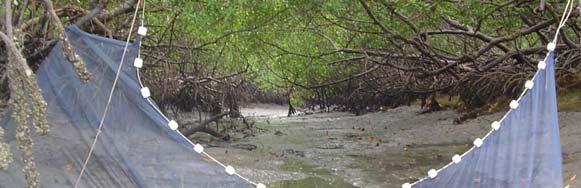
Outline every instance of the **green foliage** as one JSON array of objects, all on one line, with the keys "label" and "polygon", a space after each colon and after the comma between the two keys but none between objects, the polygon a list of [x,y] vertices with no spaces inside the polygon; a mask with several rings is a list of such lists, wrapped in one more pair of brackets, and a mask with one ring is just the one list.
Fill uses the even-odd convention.
[{"label": "green foliage", "polygon": [[[189,46],[196,55],[196,63],[218,65],[218,72],[225,74],[248,67],[250,72],[245,76],[256,82],[264,89],[292,90],[301,93],[308,92],[300,87],[328,82],[364,71],[369,65],[363,62],[342,66],[331,62],[363,55],[359,53],[343,52],[337,48],[364,49],[376,49],[386,51],[398,51],[405,53],[415,51],[412,47],[399,41],[388,40],[394,35],[406,38],[413,38],[419,36],[417,32],[438,31],[445,25],[444,18],[449,18],[480,32],[485,33],[493,37],[511,34],[523,28],[524,23],[519,16],[532,13],[532,8],[527,4],[516,6],[502,6],[502,3],[489,3],[476,0],[462,1],[421,1],[417,0],[403,1],[388,0],[384,1],[365,1],[371,11],[388,31],[388,34],[370,18],[360,2],[348,0],[327,1],[323,0],[251,0],[229,1],[176,1],[159,0],[148,2],[147,22],[155,36],[147,42],[151,44],[160,43],[169,43]],[[434,48],[453,55],[460,56],[481,47],[484,42],[459,36],[439,35],[432,35],[425,41]],[[540,45],[539,37],[530,34],[511,44],[505,44],[511,48],[523,48]],[[405,17],[413,26],[402,20],[398,15]],[[395,49],[393,44],[400,44],[402,49]],[[150,9],[160,9],[172,11],[154,11]],[[458,42],[467,40],[471,42]]]},{"label": "green foliage", "polygon": [[[332,51],[330,43],[320,36],[318,32],[341,37],[343,31],[325,25],[324,20],[317,15],[325,1],[298,1],[294,2],[280,1],[237,1],[233,2],[217,1],[200,2],[182,1],[169,2],[164,0],[157,2],[147,2],[151,4],[160,4],[173,11],[148,12],[146,16],[154,37],[148,43],[163,43],[168,42],[192,47],[204,46],[193,50],[198,56],[200,63],[218,63],[221,71],[225,73],[250,66],[251,73],[247,76],[255,79],[265,88],[285,88],[293,86],[290,82],[302,84],[325,81],[329,76],[330,68],[325,64],[330,60],[338,58],[341,54],[333,54],[322,57],[318,55]],[[168,36],[164,33],[171,29],[175,36]]]}]

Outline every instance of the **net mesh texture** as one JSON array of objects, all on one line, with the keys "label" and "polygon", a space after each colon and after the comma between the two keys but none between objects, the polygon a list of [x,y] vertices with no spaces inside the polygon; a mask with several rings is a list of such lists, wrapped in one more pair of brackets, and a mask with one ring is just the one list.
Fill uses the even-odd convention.
[{"label": "net mesh texture", "polygon": [[[137,55],[139,47],[138,41],[129,45],[113,98],[106,116],[103,129],[81,181],[79,187],[208,187],[252,187],[249,183],[238,177],[228,175],[221,166],[195,152],[191,144],[178,133],[167,126],[167,120],[145,99],[141,95],[139,82],[133,62]],[[62,47],[57,44],[52,50],[37,71],[39,86],[48,105],[46,113],[50,128],[50,134],[43,136],[33,135],[34,155],[39,173],[42,187],[50,188],[57,187],[72,187],[78,175],[95,136],[125,46],[125,42],[101,37],[84,32],[75,26],[70,26],[66,31],[72,46],[85,63],[92,76],[88,83],[82,83],[77,77],[71,64],[64,57]],[[14,140],[14,124],[8,113],[0,124],[6,129],[5,141],[11,145],[15,159],[7,171],[0,171],[0,187],[10,188],[17,187],[25,187],[25,183],[20,156]]]}]

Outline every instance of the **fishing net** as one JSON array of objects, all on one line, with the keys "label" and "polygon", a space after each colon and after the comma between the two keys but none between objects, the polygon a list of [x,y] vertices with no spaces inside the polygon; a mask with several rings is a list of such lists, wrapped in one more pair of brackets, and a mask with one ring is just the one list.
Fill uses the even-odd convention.
[{"label": "fishing net", "polygon": [[[246,181],[237,176],[231,176],[226,173],[223,167],[195,152],[190,142],[177,132],[169,129],[167,120],[139,93],[141,89],[133,62],[137,55],[139,47],[137,43],[130,43],[114,94],[105,120],[103,129],[81,181],[79,187],[251,187]],[[42,187],[72,187],[82,167],[94,138],[122,55],[125,42],[101,37],[86,33],[74,26],[67,28],[69,39],[75,50],[84,61],[92,76],[91,80],[85,84],[78,79],[71,64],[64,58],[62,46],[56,45],[38,69],[38,82],[48,106],[46,112],[51,131],[45,136],[33,135],[34,147],[34,155],[39,173]],[[5,141],[11,145],[15,160],[6,171],[0,171],[0,188],[25,187],[25,183],[20,156],[14,140],[14,123],[7,114],[0,124],[6,129]]]},{"label": "fishing net", "polygon": [[441,170],[432,172],[432,177],[425,178],[414,184],[412,188],[460,188],[471,187],[494,188],[520,187],[543,188],[563,188],[561,148],[559,134],[554,67],[554,54],[550,52],[545,61],[547,67],[538,71],[529,84],[533,88],[525,90],[517,105],[511,104],[511,109],[500,122],[500,127],[496,130],[492,131],[483,139],[480,147],[474,147],[462,157],[457,159],[457,163],[453,162]]}]

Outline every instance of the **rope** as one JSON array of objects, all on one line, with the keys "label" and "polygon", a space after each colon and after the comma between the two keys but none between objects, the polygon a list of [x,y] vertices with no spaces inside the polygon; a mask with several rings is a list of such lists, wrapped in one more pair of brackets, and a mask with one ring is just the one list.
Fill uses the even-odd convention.
[{"label": "rope", "polygon": [[[141,15],[141,20],[140,18],[141,23],[140,27],[144,27],[145,19],[145,2],[147,1],[143,0],[141,10],[142,10]],[[141,41],[140,39],[139,46],[137,56],[139,58],[141,58],[141,46],[143,39],[143,37]]]},{"label": "rope", "polygon": [[[145,0],[144,0],[142,4],[141,22],[141,26],[144,27],[145,17]],[[139,83],[141,88],[145,87],[144,86],[142,81],[139,69],[136,69],[136,73],[137,79]],[[139,42],[138,46],[139,45],[137,54],[137,58],[140,58],[141,60],[141,48],[143,41],[144,38],[142,38]],[[169,119],[164,117],[168,122],[169,120]],[[151,103],[149,100],[147,101]],[[152,106],[156,106],[154,105],[152,104]],[[155,109],[158,110],[159,112],[159,109]]]},{"label": "rope", "polygon": [[[85,160],[80,173],[75,182],[74,188],[78,187],[87,165],[90,159],[95,147],[104,124],[104,121],[112,99],[113,94],[115,90],[120,74],[125,58],[130,39],[133,32],[135,22],[137,16],[138,8],[136,8],[134,12],[128,36],[127,37],[125,45],[118,68],[117,69],[116,75],[109,94],[108,99],[101,117],[97,132],[94,139],[88,154]],[[142,0],[138,0],[137,4],[138,6]]]},{"label": "rope", "polygon": [[[572,12],[573,8],[573,4],[571,0],[568,0],[564,11],[556,31],[554,38],[552,42],[556,44],[558,39],[558,36],[560,32],[560,30],[565,24],[569,18]],[[581,0],[580,1],[581,3]]]}]

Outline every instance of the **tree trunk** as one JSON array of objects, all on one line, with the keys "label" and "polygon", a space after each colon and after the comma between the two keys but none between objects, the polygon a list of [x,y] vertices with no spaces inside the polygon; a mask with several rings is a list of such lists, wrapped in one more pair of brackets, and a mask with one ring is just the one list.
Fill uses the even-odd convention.
[{"label": "tree trunk", "polygon": [[289,97],[287,101],[287,103],[289,107],[288,113],[287,116],[290,117],[296,113],[296,109],[294,107],[291,102],[291,98]]}]

